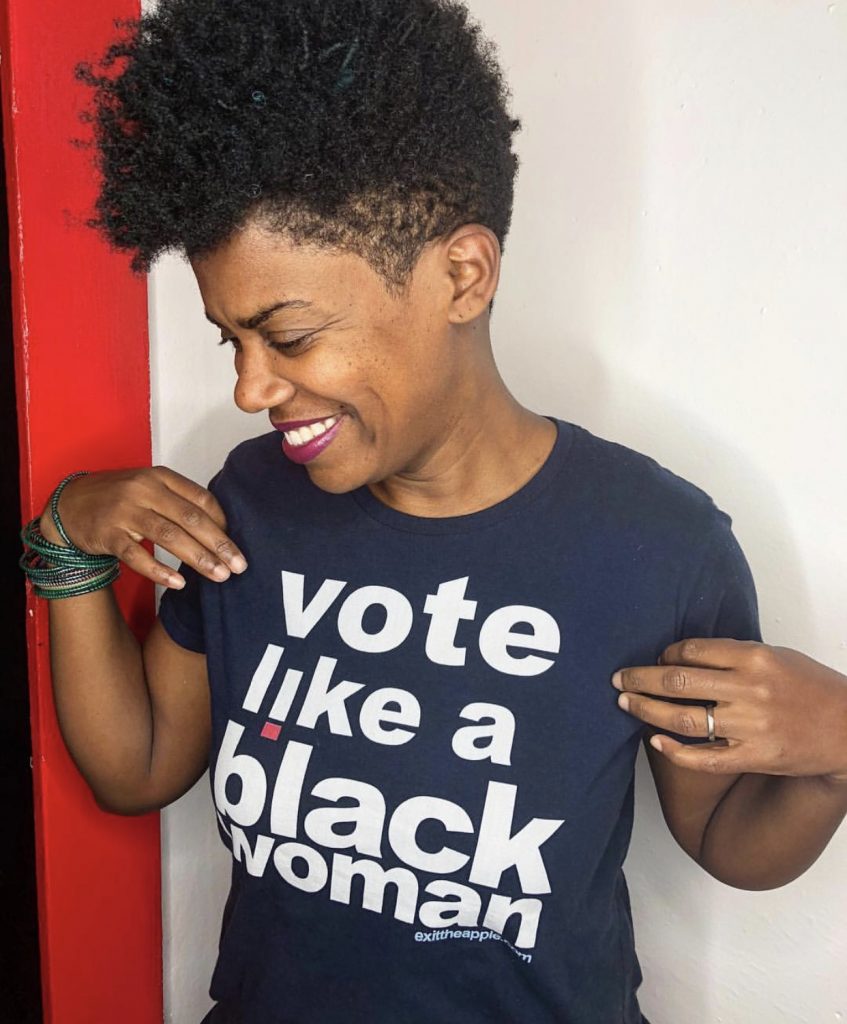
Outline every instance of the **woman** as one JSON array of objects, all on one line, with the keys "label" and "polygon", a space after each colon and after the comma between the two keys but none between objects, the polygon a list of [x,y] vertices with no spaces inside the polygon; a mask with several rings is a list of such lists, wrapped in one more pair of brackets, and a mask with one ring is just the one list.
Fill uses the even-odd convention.
[{"label": "woman", "polygon": [[[760,645],[753,585],[726,518],[704,494],[646,458],[520,406],[500,379],[490,348],[490,317],[510,215],[516,162],[505,86],[491,49],[459,5],[435,0],[301,3],[169,0],[116,45],[102,70],[83,73],[96,90],[103,230],[143,268],[168,247],[190,257],[208,316],[235,351],[237,405],[269,415],[274,431],[238,447],[207,490],[164,468],[78,476],[60,488],[28,540],[46,559],[28,567],[50,604],[57,712],[71,753],[105,809],[136,814],[176,800],[209,766],[221,835],[233,854],[233,881],[212,988],[216,1021],[359,1021],[638,1022],[638,969],[622,867],[631,829],[633,761],[647,721],[661,730],[649,752],[662,807],[678,843],[712,875],[744,888],[782,885],[814,861],[847,809],[847,764],[832,725],[846,705],[841,679]],[[108,593],[117,558],[167,588],[158,622],[140,648]],[[184,562],[178,573],[157,562],[140,544],[153,539]],[[682,746],[666,730],[706,741]]]}]

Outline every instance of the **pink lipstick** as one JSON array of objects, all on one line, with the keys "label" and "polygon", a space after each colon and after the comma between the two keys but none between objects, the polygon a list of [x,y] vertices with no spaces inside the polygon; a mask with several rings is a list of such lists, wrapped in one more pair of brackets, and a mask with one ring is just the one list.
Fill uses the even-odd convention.
[{"label": "pink lipstick", "polygon": [[311,462],[331,444],[338,432],[343,418],[341,414],[321,419],[289,421],[273,424],[276,429],[283,433],[282,449],[285,455],[294,462],[301,465]]}]

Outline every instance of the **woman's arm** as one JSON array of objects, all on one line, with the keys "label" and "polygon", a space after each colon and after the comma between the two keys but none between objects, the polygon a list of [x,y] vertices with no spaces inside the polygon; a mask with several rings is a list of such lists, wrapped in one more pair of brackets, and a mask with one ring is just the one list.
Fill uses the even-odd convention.
[{"label": "woman's arm", "polygon": [[[206,767],[210,738],[209,692],[205,657],[176,645],[157,621],[142,647],[126,624],[108,587],[93,593],[50,602],[51,663],[57,716],[69,752],[104,810],[135,815],[164,806],[189,789]],[[71,482],[61,496],[61,515],[66,531],[76,546],[93,554],[115,553],[147,577],[180,588],[183,579],[148,553],[140,544],[145,537],[159,542],[210,579],[220,581],[247,564],[223,531],[225,524],[219,505],[208,491],[168,470],[140,470],[90,475]],[[41,519],[41,531],[52,543],[62,543],[47,511]]]},{"label": "woman's arm", "polygon": [[739,889],[760,890],[783,886],[803,873],[820,856],[847,812],[847,783],[827,776],[789,777],[748,773],[734,776],[714,775],[679,767],[647,744],[647,753],[666,823],[680,846],[712,876]]},{"label": "woman's arm", "polygon": [[744,774],[721,801],[710,819],[702,844],[699,863],[710,874],[729,885],[748,890],[772,889],[787,884],[807,870],[822,853],[847,813],[847,783],[821,776],[791,778],[756,774]]},{"label": "woman's arm", "polygon": [[[616,675],[614,683],[625,691],[620,698],[630,713],[659,729],[683,735],[706,737],[708,725],[705,709],[686,700],[712,701],[717,743],[685,745],[666,735],[653,734],[647,752],[666,820],[678,843],[709,872],[723,882],[743,889],[772,889],[795,879],[817,859],[847,813],[847,677],[795,651],[733,640],[692,640],[673,645],[664,653],[661,666],[627,669]],[[674,704],[654,697],[674,698]]]},{"label": "woman's arm", "polygon": [[102,809],[124,814],[139,814],[165,806],[187,791],[201,775],[207,763],[210,735],[209,693],[205,657],[175,645],[157,621],[142,648],[122,618],[110,588],[80,597],[51,603],[50,628],[53,687],[59,725],[70,754]]}]

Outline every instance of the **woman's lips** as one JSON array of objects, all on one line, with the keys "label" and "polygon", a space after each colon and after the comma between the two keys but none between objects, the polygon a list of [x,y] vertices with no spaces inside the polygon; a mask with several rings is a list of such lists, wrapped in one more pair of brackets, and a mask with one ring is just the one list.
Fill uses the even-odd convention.
[{"label": "woman's lips", "polygon": [[271,422],[276,429],[286,433],[307,426],[312,426],[335,419],[339,414],[334,414],[329,416],[321,418],[313,418],[305,420],[275,422],[271,417]]},{"label": "woman's lips", "polygon": [[[290,421],[273,425],[284,434],[282,448],[285,455],[292,461],[298,464],[305,464],[312,461],[330,445],[338,433],[343,417],[339,415],[335,417],[329,417],[324,420],[300,421]],[[304,439],[303,430],[312,434],[312,428],[324,428],[322,434]]]}]

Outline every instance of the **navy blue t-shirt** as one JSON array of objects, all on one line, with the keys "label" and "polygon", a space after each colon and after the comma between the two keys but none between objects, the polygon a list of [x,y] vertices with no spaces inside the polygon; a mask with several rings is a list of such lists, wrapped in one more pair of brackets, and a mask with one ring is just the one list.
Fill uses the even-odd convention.
[{"label": "navy blue t-shirt", "polygon": [[211,783],[222,838],[233,854],[233,880],[210,994],[245,1024],[423,1024],[453,1020],[469,1024],[635,1024],[641,1020],[635,993],[641,979],[622,869],[631,833],[634,761],[644,726],[618,708],[610,677],[620,666],[653,664],[666,644],[688,635],[759,638],[754,585],[727,518],[704,493],[639,454],[557,420],[557,441],[545,465],[521,490],[493,507],[466,516],[422,519],[386,507],[366,488],[338,496],[324,492],[282,454],[277,432],[238,445],[212,484],[250,569],[220,585],[185,570],[189,586],[164,596],[159,615],[176,643],[207,655],[212,701]]}]

